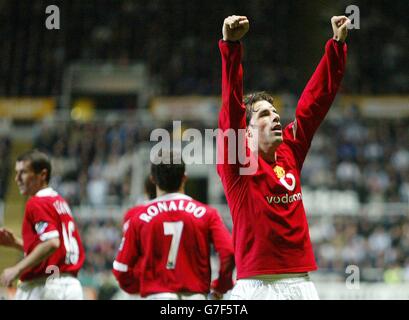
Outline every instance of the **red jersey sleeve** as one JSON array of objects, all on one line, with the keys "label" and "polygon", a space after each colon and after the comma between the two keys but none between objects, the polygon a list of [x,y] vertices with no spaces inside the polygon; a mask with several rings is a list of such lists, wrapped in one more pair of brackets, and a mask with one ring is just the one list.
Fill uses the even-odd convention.
[{"label": "red jersey sleeve", "polygon": [[320,125],[329,110],[339,88],[344,75],[347,53],[347,44],[343,43],[331,39],[327,41],[324,54],[314,73],[307,84],[298,102],[296,110],[295,121],[288,126],[284,133],[285,137],[293,147],[294,151],[300,170],[304,161],[312,140],[314,134]]},{"label": "red jersey sleeve", "polygon": [[[241,62],[242,56],[242,44],[239,42],[231,42],[220,40],[219,45],[222,61],[222,105],[219,117],[219,128],[222,132],[219,131],[218,142],[218,163],[223,163],[223,168],[237,170],[239,166],[240,161],[238,161],[239,156],[238,152],[246,156],[246,142],[244,133],[246,126],[246,114],[245,107],[243,103],[243,70]],[[243,129],[240,135],[239,129]],[[218,170],[221,168],[218,165]]]},{"label": "red jersey sleeve", "polygon": [[135,219],[132,218],[124,224],[124,233],[118,252],[117,256],[113,264],[113,269],[112,271],[120,286],[123,290],[131,294],[139,292],[140,288],[139,270],[136,266],[139,254],[138,245],[139,241],[139,237],[137,228],[138,226]]},{"label": "red jersey sleeve", "polygon": [[245,107],[243,104],[243,70],[241,62],[242,54],[242,44],[239,42],[231,42],[220,40],[219,44],[222,60],[222,107],[219,118],[219,128],[225,130],[231,128],[235,129],[246,128],[245,117]]},{"label": "red jersey sleeve", "polygon": [[229,290],[233,287],[232,275],[235,264],[234,263],[234,253],[231,235],[226,227],[216,209],[212,214],[210,218],[210,229],[212,242],[219,257],[220,263],[219,274],[218,279],[213,281],[211,287],[218,292],[223,293]]},{"label": "red jersey sleeve", "polygon": [[27,216],[31,225],[32,225],[35,231],[37,239],[43,242],[55,238],[59,238],[58,223],[51,213],[52,211],[47,206],[51,205],[47,202],[43,202],[35,198],[31,198],[27,203],[26,209],[27,211]]},{"label": "red jersey sleeve", "polygon": [[136,208],[132,208],[128,210],[125,214],[123,218],[122,224],[124,225],[128,220],[129,220],[136,214],[137,210],[134,209]]}]

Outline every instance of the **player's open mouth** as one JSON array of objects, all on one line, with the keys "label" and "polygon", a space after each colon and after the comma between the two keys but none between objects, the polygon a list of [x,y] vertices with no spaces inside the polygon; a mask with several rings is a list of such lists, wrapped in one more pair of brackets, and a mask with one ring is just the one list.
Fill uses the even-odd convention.
[{"label": "player's open mouth", "polygon": [[280,133],[281,135],[282,129],[281,124],[275,124],[277,125],[273,126],[272,131],[278,133]]}]

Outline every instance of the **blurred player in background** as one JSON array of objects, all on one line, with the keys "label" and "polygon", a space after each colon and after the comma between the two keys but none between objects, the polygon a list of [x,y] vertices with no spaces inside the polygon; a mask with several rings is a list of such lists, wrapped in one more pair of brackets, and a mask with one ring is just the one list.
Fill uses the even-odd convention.
[{"label": "blurred player in background", "polygon": [[[121,288],[129,293],[140,293],[142,297],[150,299],[205,299],[211,289],[213,297],[219,298],[233,286],[232,277],[234,266],[233,250],[231,237],[221,218],[216,210],[191,198],[183,193],[186,180],[185,165],[177,153],[169,152],[164,152],[160,164],[151,164],[151,173],[153,181],[156,185],[157,198],[145,204],[132,208],[126,215],[132,218],[124,225],[124,236],[116,259],[113,265],[113,272]],[[211,267],[210,262],[211,242],[219,255],[220,262],[219,277],[211,283]],[[177,163],[174,157],[179,158]]]},{"label": "blurred player in background", "polygon": [[151,176],[147,176],[145,179],[144,184],[144,193],[147,199],[150,200],[156,198],[156,186],[153,182]]},{"label": "blurred player in background", "polygon": [[219,127],[223,130],[246,130],[246,140],[238,141],[237,145],[245,150],[258,164],[256,173],[252,175],[240,175],[240,168],[245,166],[239,163],[236,152],[236,164],[228,164],[228,141],[226,137],[218,146],[224,148],[223,156],[225,160],[217,168],[222,181],[233,221],[233,234],[238,280],[231,294],[231,299],[319,299],[314,285],[309,278],[308,272],[317,269],[309,234],[309,230],[302,199],[300,180],[302,166],[314,134],[328,111],[337,92],[344,74],[347,48],[345,42],[349,20],[344,15],[330,19],[335,36],[326,43],[325,53],[303,92],[296,109],[295,120],[283,129],[271,96],[263,92],[256,93],[243,98],[243,71],[241,62],[243,51],[240,41],[249,29],[249,20],[244,16],[229,16],[224,21],[222,30],[223,38],[219,43],[222,60],[222,107],[219,118]]},{"label": "blurred player in background", "polygon": [[[144,203],[146,203],[155,198],[156,198],[156,186],[153,182],[151,177],[150,175],[146,177],[145,176],[144,185]],[[123,218],[122,224],[125,225],[128,220],[133,216],[134,211],[132,210],[131,210],[126,212]]]},{"label": "blurred player in background", "polygon": [[3,286],[11,286],[13,281],[18,278],[22,281],[18,285],[15,299],[25,300],[83,299],[82,287],[76,276],[83,264],[85,258],[84,251],[79,234],[70,209],[65,200],[56,192],[48,186],[51,175],[51,162],[45,153],[34,150],[25,153],[17,158],[15,180],[21,194],[30,196],[26,206],[22,229],[22,239],[15,237],[11,231],[5,228],[0,228],[0,245],[13,247],[24,252],[25,257],[14,266],[4,270],[0,279]]},{"label": "blurred player in background", "polygon": [[[149,175],[145,177],[144,184],[144,198],[147,199],[143,202],[146,203],[155,198],[156,198],[156,186],[152,181],[152,179],[150,175]],[[134,210],[130,210],[125,213],[125,214],[123,218],[122,225],[122,232],[125,233],[126,229],[126,228],[129,224],[129,221],[135,212]],[[129,299],[140,299],[140,295],[139,293],[135,293],[127,296],[125,292],[125,297]],[[134,266],[135,273],[138,275],[139,273],[139,263]],[[121,298],[124,299],[126,298]]]},{"label": "blurred player in background", "polygon": [[[156,186],[153,182],[151,176],[147,176],[144,181],[144,191],[145,203],[146,203],[155,198],[156,198]],[[122,223],[124,227],[126,224],[131,218],[135,212],[134,210],[130,210],[125,213]],[[125,232],[125,230],[122,231]]]}]

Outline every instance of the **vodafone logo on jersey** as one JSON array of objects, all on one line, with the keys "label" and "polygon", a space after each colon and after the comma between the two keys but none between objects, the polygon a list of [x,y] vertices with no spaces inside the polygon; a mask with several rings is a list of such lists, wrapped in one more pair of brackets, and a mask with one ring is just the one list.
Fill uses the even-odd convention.
[{"label": "vodafone logo on jersey", "polygon": [[266,196],[266,198],[269,204],[290,204],[296,201],[298,201],[302,200],[302,195],[300,192],[292,195],[286,194],[282,196]]},{"label": "vodafone logo on jersey", "polygon": [[[289,191],[294,191],[296,185],[296,181],[295,176],[291,173],[286,173],[284,169],[280,166],[276,165],[273,170],[282,185]],[[267,200],[269,204],[289,204],[298,201],[302,200],[302,194],[299,192],[295,194],[286,194],[282,196],[266,196],[266,200]]]},{"label": "vodafone logo on jersey", "polygon": [[[296,183],[294,175],[291,173],[287,173],[285,176],[280,179],[281,184],[290,191],[293,191],[295,188]],[[291,180],[289,184],[287,179]]]},{"label": "vodafone logo on jersey", "polygon": [[292,173],[288,173],[286,174],[285,170],[280,166],[276,165],[273,170],[275,173],[277,177],[283,186],[290,191],[292,191],[294,190],[296,185],[296,181],[294,176]]}]

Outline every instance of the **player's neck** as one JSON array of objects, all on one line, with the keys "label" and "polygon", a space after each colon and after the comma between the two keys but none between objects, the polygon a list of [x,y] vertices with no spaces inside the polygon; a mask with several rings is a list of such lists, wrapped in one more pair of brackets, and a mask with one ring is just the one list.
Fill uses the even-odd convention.
[{"label": "player's neck", "polygon": [[263,152],[263,150],[259,150],[259,154],[266,162],[271,163],[275,163],[276,161],[276,149],[272,150],[270,150],[266,152]]},{"label": "player's neck", "polygon": [[255,140],[249,139],[248,141],[251,152],[255,153],[269,163],[273,163],[276,162],[276,152],[278,148],[279,144],[273,144],[269,143],[261,144],[256,144]]},{"label": "player's neck", "polygon": [[47,184],[45,184],[40,186],[36,188],[35,188],[30,192],[29,196],[34,196],[40,191],[49,187],[49,185]]},{"label": "player's neck", "polygon": [[184,188],[181,188],[176,191],[170,192],[165,191],[160,189],[160,188],[157,187],[156,191],[157,195],[157,197],[163,196],[167,194],[175,193],[179,193],[184,194],[185,192],[184,193]]}]

